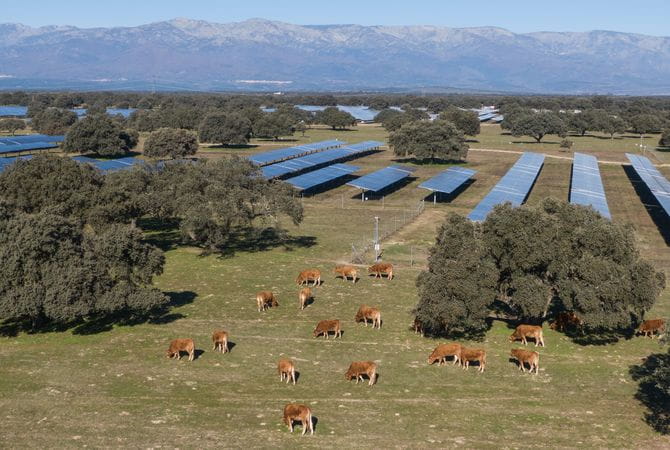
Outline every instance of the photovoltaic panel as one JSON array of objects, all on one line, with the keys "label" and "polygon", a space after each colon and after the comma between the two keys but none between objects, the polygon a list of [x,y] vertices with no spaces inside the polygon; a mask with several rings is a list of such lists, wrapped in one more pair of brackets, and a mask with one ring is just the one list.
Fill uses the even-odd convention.
[{"label": "photovoltaic panel", "polygon": [[284,180],[288,183],[301,190],[309,189],[334,180],[352,173],[360,169],[358,168],[360,167],[343,164],[334,164],[329,166],[291,178]]},{"label": "photovoltaic panel", "polygon": [[600,174],[597,160],[594,156],[579,153],[575,153],[573,162],[572,173],[572,181],[570,193],[570,203],[592,207],[604,217],[611,219],[611,218]]},{"label": "photovoltaic panel", "polygon": [[639,155],[625,154],[632,164],[634,169],[652,193],[666,213],[670,216],[670,183],[658,170],[651,162],[648,158]]},{"label": "photovoltaic panel", "polygon": [[498,183],[487,195],[473,210],[468,217],[471,221],[483,221],[496,205],[509,202],[514,206],[519,206],[525,199],[533,185],[542,167],[545,155],[535,153],[525,152],[514,165],[503,177]]},{"label": "photovoltaic panel", "polygon": [[410,167],[395,165],[397,166],[390,166],[360,177],[352,181],[346,184],[352,186],[368,191],[377,192],[411,175],[415,169]]},{"label": "photovoltaic panel", "polygon": [[63,142],[65,135],[54,135],[34,134],[32,135],[23,135],[0,137],[0,145],[22,144],[38,142]]},{"label": "photovoltaic panel", "polygon": [[265,165],[294,158],[316,152],[339,147],[346,144],[346,142],[338,140],[327,140],[329,141],[324,141],[307,144],[291,147],[273,150],[266,152],[255,154],[248,157],[250,161],[258,165]]},{"label": "photovoltaic panel", "polygon": [[473,176],[476,172],[475,170],[458,167],[451,167],[432,178],[420,184],[418,187],[421,188],[444,193],[451,194]]},{"label": "photovoltaic panel", "polygon": [[0,106],[0,117],[14,116],[19,117],[26,116],[28,107],[24,106],[2,105],[4,106]]},{"label": "photovoltaic panel", "polygon": [[319,152],[262,167],[261,171],[266,178],[274,178],[283,176],[291,173],[334,162],[341,159],[368,152],[376,149],[384,143],[376,141],[365,141],[359,143],[332,149],[326,150]]},{"label": "photovoltaic panel", "polygon": [[84,156],[78,156],[71,158],[80,163],[86,163],[92,165],[103,172],[107,172],[131,168],[132,166],[145,163],[144,161],[138,158],[128,157],[110,160],[100,160]]},{"label": "photovoltaic panel", "polygon": [[5,153],[16,153],[25,151],[49,149],[58,147],[57,143],[41,142],[32,142],[34,143],[12,144],[0,144],[0,154]]}]

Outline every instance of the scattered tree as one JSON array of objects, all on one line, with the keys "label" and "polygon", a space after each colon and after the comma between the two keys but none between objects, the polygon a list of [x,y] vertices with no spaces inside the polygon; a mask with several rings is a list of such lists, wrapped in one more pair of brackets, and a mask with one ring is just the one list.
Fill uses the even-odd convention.
[{"label": "scattered tree", "polygon": [[256,121],[253,126],[253,132],[256,137],[269,137],[278,140],[280,136],[288,136],[293,134],[293,126],[294,124],[291,116],[276,111],[274,112],[265,114]]},{"label": "scattered tree", "polygon": [[616,116],[612,116],[608,115],[600,124],[598,130],[610,135],[610,138],[613,139],[615,134],[623,134],[627,129],[629,125],[625,120],[620,117]]},{"label": "scattered tree", "polygon": [[670,147],[670,128],[663,131],[661,137],[659,141],[659,145],[661,146]]},{"label": "scattered tree", "polygon": [[565,136],[567,131],[567,127],[561,118],[555,112],[531,112],[525,111],[511,117],[505,116],[505,119],[501,125],[503,129],[509,130],[514,137],[525,136],[533,137],[539,144],[546,134],[555,134],[561,137]]},{"label": "scattered tree", "polygon": [[630,124],[633,131],[641,136],[641,137],[648,133],[655,132],[659,132],[662,128],[664,124],[662,119],[655,115],[651,114],[638,114],[630,117]]},{"label": "scattered tree", "polygon": [[466,135],[471,136],[475,136],[479,134],[481,130],[481,126],[478,115],[474,111],[464,110],[454,106],[453,105],[440,114],[439,119],[450,121],[460,130]]},{"label": "scattered tree", "polygon": [[197,135],[191,131],[182,129],[162,128],[150,133],[145,142],[144,147],[144,154],[149,157],[156,158],[160,158],[169,157],[173,159],[182,158],[196,153],[198,149],[198,142]]},{"label": "scattered tree", "polygon": [[40,133],[51,135],[61,135],[66,133],[70,127],[77,123],[77,115],[72,111],[55,108],[46,108],[46,109],[36,112],[32,119],[31,125],[32,129]]},{"label": "scattered tree", "polygon": [[225,145],[238,145],[247,143],[251,132],[251,123],[249,119],[237,113],[212,113],[204,118],[199,129],[200,142],[207,142]]},{"label": "scattered tree", "polygon": [[574,143],[573,142],[573,141],[567,139],[563,139],[560,144],[560,148],[565,149],[565,151],[569,151],[572,147]]},{"label": "scattered tree", "polygon": [[9,118],[7,119],[0,119],[0,130],[8,132],[14,135],[16,131],[21,130],[26,128],[26,124],[24,120],[13,118]]},{"label": "scattered tree", "polygon": [[304,121],[300,121],[293,127],[295,132],[300,132],[303,137],[305,136],[305,132],[307,131],[308,127],[306,123]]},{"label": "scattered tree", "polygon": [[135,130],[124,130],[118,122],[105,114],[100,115],[88,115],[72,126],[66,135],[63,145],[64,152],[91,153],[107,156],[123,155],[137,145],[139,135]]},{"label": "scattered tree", "polygon": [[344,129],[347,127],[356,125],[356,119],[350,114],[344,111],[339,110],[337,107],[328,107],[321,111],[318,112],[315,117],[315,121],[326,125],[332,127],[333,130],[338,129]]},{"label": "scattered tree", "polygon": [[444,120],[437,120],[432,122],[424,121],[411,122],[404,125],[398,130],[391,133],[389,137],[389,143],[393,149],[395,154],[399,156],[407,156],[412,155],[421,160],[431,159],[454,160],[464,160],[467,156],[468,146],[465,142],[465,138],[462,132],[452,123]]}]

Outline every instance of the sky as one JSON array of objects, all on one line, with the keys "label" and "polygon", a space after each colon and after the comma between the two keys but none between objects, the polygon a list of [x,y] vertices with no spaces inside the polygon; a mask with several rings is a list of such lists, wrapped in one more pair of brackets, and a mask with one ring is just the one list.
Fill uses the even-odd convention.
[{"label": "sky", "polygon": [[222,23],[241,21],[252,18],[262,18],[300,24],[420,25],[436,25],[452,27],[497,26],[516,32],[610,30],[670,37],[670,0],[542,0],[416,0],[409,2],[402,0],[242,0],[113,0],[25,0],[3,3],[0,15],[0,23],[21,23],[32,26],[55,25],[71,25],[82,27],[133,26],[181,17]]}]

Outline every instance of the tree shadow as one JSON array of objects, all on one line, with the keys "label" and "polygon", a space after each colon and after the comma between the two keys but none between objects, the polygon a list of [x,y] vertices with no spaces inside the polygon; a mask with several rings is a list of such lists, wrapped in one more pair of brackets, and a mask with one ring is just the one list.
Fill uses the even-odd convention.
[{"label": "tree shadow", "polygon": [[656,353],[644,358],[641,364],[637,365],[633,365],[629,367],[629,372],[633,380],[639,383],[635,398],[649,410],[645,415],[645,420],[649,426],[658,432],[664,434],[670,433],[670,382],[668,375],[670,368],[670,353]]},{"label": "tree shadow", "polygon": [[670,219],[658,202],[647,185],[642,180],[632,166],[628,165],[623,165],[623,170],[633,186],[636,192],[663,238],[665,242],[666,246],[670,246]]},{"label": "tree shadow", "polygon": [[542,140],[540,143],[535,140],[531,141],[512,141],[513,144],[534,145],[544,144],[555,145],[560,145],[560,142],[554,141],[550,141]]},{"label": "tree shadow", "polygon": [[215,145],[211,145],[203,148],[203,150],[214,149],[254,149],[260,146],[253,144],[217,144]]},{"label": "tree shadow", "polygon": [[[232,257],[238,252],[247,252],[251,253],[264,251],[275,248],[280,247],[287,251],[292,251],[298,248],[308,248],[314,246],[317,241],[316,237],[303,235],[299,236],[295,236],[289,235],[287,231],[275,227],[259,228],[249,227],[233,232],[227,244],[218,250],[220,257]],[[202,256],[211,254],[211,251],[203,250]]]},{"label": "tree shadow", "polygon": [[293,138],[282,138],[278,139],[268,138],[262,137],[264,138],[259,138],[256,140],[263,142],[268,142],[280,144],[283,143],[288,143],[297,142],[300,140]]},{"label": "tree shadow", "polygon": [[395,162],[407,164],[424,165],[452,165],[461,166],[466,164],[468,162],[461,160],[448,159],[432,158],[418,159],[415,157],[398,157],[391,160]]}]

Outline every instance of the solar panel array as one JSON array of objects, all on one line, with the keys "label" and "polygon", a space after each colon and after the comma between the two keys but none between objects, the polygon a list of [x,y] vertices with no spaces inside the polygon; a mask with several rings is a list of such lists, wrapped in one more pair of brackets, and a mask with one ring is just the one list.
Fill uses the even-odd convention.
[{"label": "solar panel array", "polygon": [[544,155],[530,152],[525,152],[514,165],[503,177],[498,183],[487,195],[473,210],[468,217],[472,221],[483,221],[496,205],[508,202],[515,206],[519,206],[525,199],[533,185],[542,167],[544,159]]},{"label": "solar panel array", "polygon": [[108,172],[127,169],[139,164],[144,164],[143,160],[132,157],[128,157],[110,160],[100,160],[82,156],[78,156],[71,158],[80,163],[86,163],[90,164],[104,172]]},{"label": "solar panel array", "polygon": [[17,153],[25,151],[48,149],[58,147],[57,143],[64,141],[64,136],[53,136],[38,134],[36,135],[25,135],[4,137],[0,138],[0,153]]},{"label": "solar panel array", "polygon": [[421,188],[444,193],[451,194],[473,176],[476,172],[475,170],[458,167],[451,167],[432,178],[420,184],[418,187]]},{"label": "solar panel array", "polygon": [[570,202],[579,205],[590,206],[597,211],[604,217],[611,219],[611,218],[600,174],[597,159],[593,156],[579,153],[575,153],[573,162],[572,173],[572,180],[570,194]]},{"label": "solar panel array", "polygon": [[666,213],[670,216],[670,183],[658,170],[651,162],[648,158],[641,156],[627,153],[626,155],[632,164],[634,169],[652,193]]},{"label": "solar panel array", "polygon": [[0,117],[8,117],[10,116],[23,117],[27,115],[27,106],[20,106],[4,105],[0,107]]},{"label": "solar panel array", "polygon": [[409,167],[396,165],[387,167],[358,178],[357,179],[347,183],[347,185],[353,186],[368,191],[377,192],[411,175],[415,169]]},{"label": "solar panel array", "polygon": [[337,161],[338,160],[350,157],[371,151],[376,149],[384,143],[376,141],[365,141],[359,143],[332,149],[326,150],[297,158],[266,166],[261,168],[263,175],[267,178],[273,178],[280,177],[295,172],[301,171]]},{"label": "solar panel array", "polygon": [[291,178],[284,180],[288,183],[301,190],[306,190],[326,183],[350,174],[360,169],[358,167],[345,164],[334,164],[329,166]]},{"label": "solar panel array", "polygon": [[249,160],[254,163],[261,166],[270,164],[317,152],[332,148],[336,148],[346,144],[346,142],[337,140],[327,140],[329,141],[324,141],[297,146],[273,150],[266,152],[256,154],[249,156]]}]

